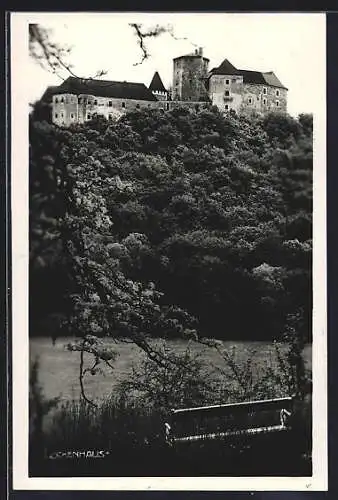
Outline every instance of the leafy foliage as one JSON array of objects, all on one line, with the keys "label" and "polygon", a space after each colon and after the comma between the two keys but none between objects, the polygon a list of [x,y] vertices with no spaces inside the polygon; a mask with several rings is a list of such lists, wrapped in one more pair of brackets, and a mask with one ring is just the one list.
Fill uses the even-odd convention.
[{"label": "leafy foliage", "polygon": [[128,113],[117,122],[108,122],[102,117],[95,117],[87,123],[63,129],[31,119],[31,283],[35,292],[47,280],[57,284],[47,291],[45,308],[36,303],[36,320],[41,321],[41,316],[66,310],[68,329],[80,336],[91,335],[129,338],[159,360],[163,357],[153,352],[146,338],[156,336],[195,335],[225,339],[267,339],[282,338],[290,314],[297,318],[296,333],[309,340],[311,327],[312,189],[312,118],[305,114],[296,119],[278,114],[262,117],[224,116],[213,108],[194,112],[179,108],[165,113],[158,110],[145,110]]},{"label": "leafy foliage", "polygon": [[164,358],[171,361],[164,366],[160,366],[150,359],[146,357],[140,366],[134,366],[130,376],[121,382],[117,390],[121,394],[126,394],[130,400],[134,400],[137,407],[142,407],[155,410],[157,412],[162,412],[164,417],[172,408],[203,404],[215,401],[215,389],[210,372],[204,364],[200,355],[193,355],[189,347],[182,353],[178,353],[173,349],[168,348],[164,342],[158,348],[162,353]]}]

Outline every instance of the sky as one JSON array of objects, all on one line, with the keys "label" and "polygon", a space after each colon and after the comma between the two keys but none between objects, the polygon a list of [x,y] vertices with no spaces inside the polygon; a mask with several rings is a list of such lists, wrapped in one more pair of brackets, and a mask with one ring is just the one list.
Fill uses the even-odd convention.
[{"label": "sky", "polygon": [[[125,13],[15,13],[26,25],[30,22],[36,22],[51,30],[51,37],[56,43],[72,47],[69,59],[75,74],[82,77],[92,77],[100,70],[108,71],[104,79],[141,82],[148,86],[155,71],[159,72],[165,86],[172,84],[173,58],[193,51],[196,46],[203,47],[204,55],[210,59],[209,69],[217,66],[226,58],[238,68],[262,71],[273,71],[288,89],[288,111],[293,117],[303,112],[313,112],[317,94],[324,91],[325,58],[325,15],[316,13],[226,13],[163,13],[159,14]],[[26,65],[29,76],[26,81],[26,88],[29,100],[33,102],[41,96],[47,86],[63,83],[60,78],[40,68],[35,61],[29,60]],[[134,30],[128,25],[133,22],[142,23],[144,30],[155,25],[171,25],[177,38],[187,38],[188,40],[176,40],[168,34],[149,40],[148,47],[151,57],[138,66],[142,56]]]}]

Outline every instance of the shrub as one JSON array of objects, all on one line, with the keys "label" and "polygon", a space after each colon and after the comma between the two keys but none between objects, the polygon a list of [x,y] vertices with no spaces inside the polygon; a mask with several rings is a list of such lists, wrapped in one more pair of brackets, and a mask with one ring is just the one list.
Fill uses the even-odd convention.
[{"label": "shrub", "polygon": [[127,396],[132,399],[138,407],[144,407],[164,414],[172,408],[200,405],[215,401],[215,381],[212,375],[203,362],[200,355],[192,353],[189,346],[183,353],[179,353],[168,347],[163,340],[157,348],[166,359],[166,363],[163,367],[146,357],[140,366],[134,367],[129,378],[121,382],[118,388],[119,393]]},{"label": "shrub", "polygon": [[43,456],[45,449],[45,418],[51,411],[53,409],[57,408],[60,400],[59,397],[50,399],[46,398],[38,379],[39,369],[39,360],[37,357],[30,367],[29,392],[29,451],[30,461],[34,458]]}]

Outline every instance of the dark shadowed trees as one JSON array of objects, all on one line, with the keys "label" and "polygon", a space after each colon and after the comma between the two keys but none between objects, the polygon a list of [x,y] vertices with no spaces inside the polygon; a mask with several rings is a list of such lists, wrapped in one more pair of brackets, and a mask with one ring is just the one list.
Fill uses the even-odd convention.
[{"label": "dark shadowed trees", "polygon": [[[97,117],[83,125],[76,125],[67,130],[31,120],[31,222],[32,280],[36,290],[42,286],[35,264],[43,255],[47,262],[41,275],[51,280],[55,258],[61,287],[53,287],[45,313],[58,312],[68,303],[70,330],[79,334],[112,335],[131,339],[145,348],[144,339],[153,336],[193,334],[224,339],[270,339],[282,336],[289,314],[298,318],[298,327],[304,337],[309,338],[311,315],[312,201],[312,118],[304,114],[298,119],[272,114],[263,118],[225,117],[213,109],[191,112],[183,108],[168,112],[148,110],[128,113],[117,122],[108,122],[102,117]],[[45,211],[49,218],[43,221]]]}]

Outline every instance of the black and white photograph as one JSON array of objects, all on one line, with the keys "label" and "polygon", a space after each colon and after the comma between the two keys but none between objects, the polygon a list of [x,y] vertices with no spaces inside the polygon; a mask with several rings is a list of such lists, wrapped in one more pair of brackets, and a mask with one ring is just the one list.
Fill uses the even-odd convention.
[{"label": "black and white photograph", "polygon": [[87,489],[95,484],[96,489],[327,490],[327,441],[325,209],[326,154],[325,143],[325,15],[316,13],[211,13],[24,12],[11,14],[12,223],[13,484],[18,489]]}]

